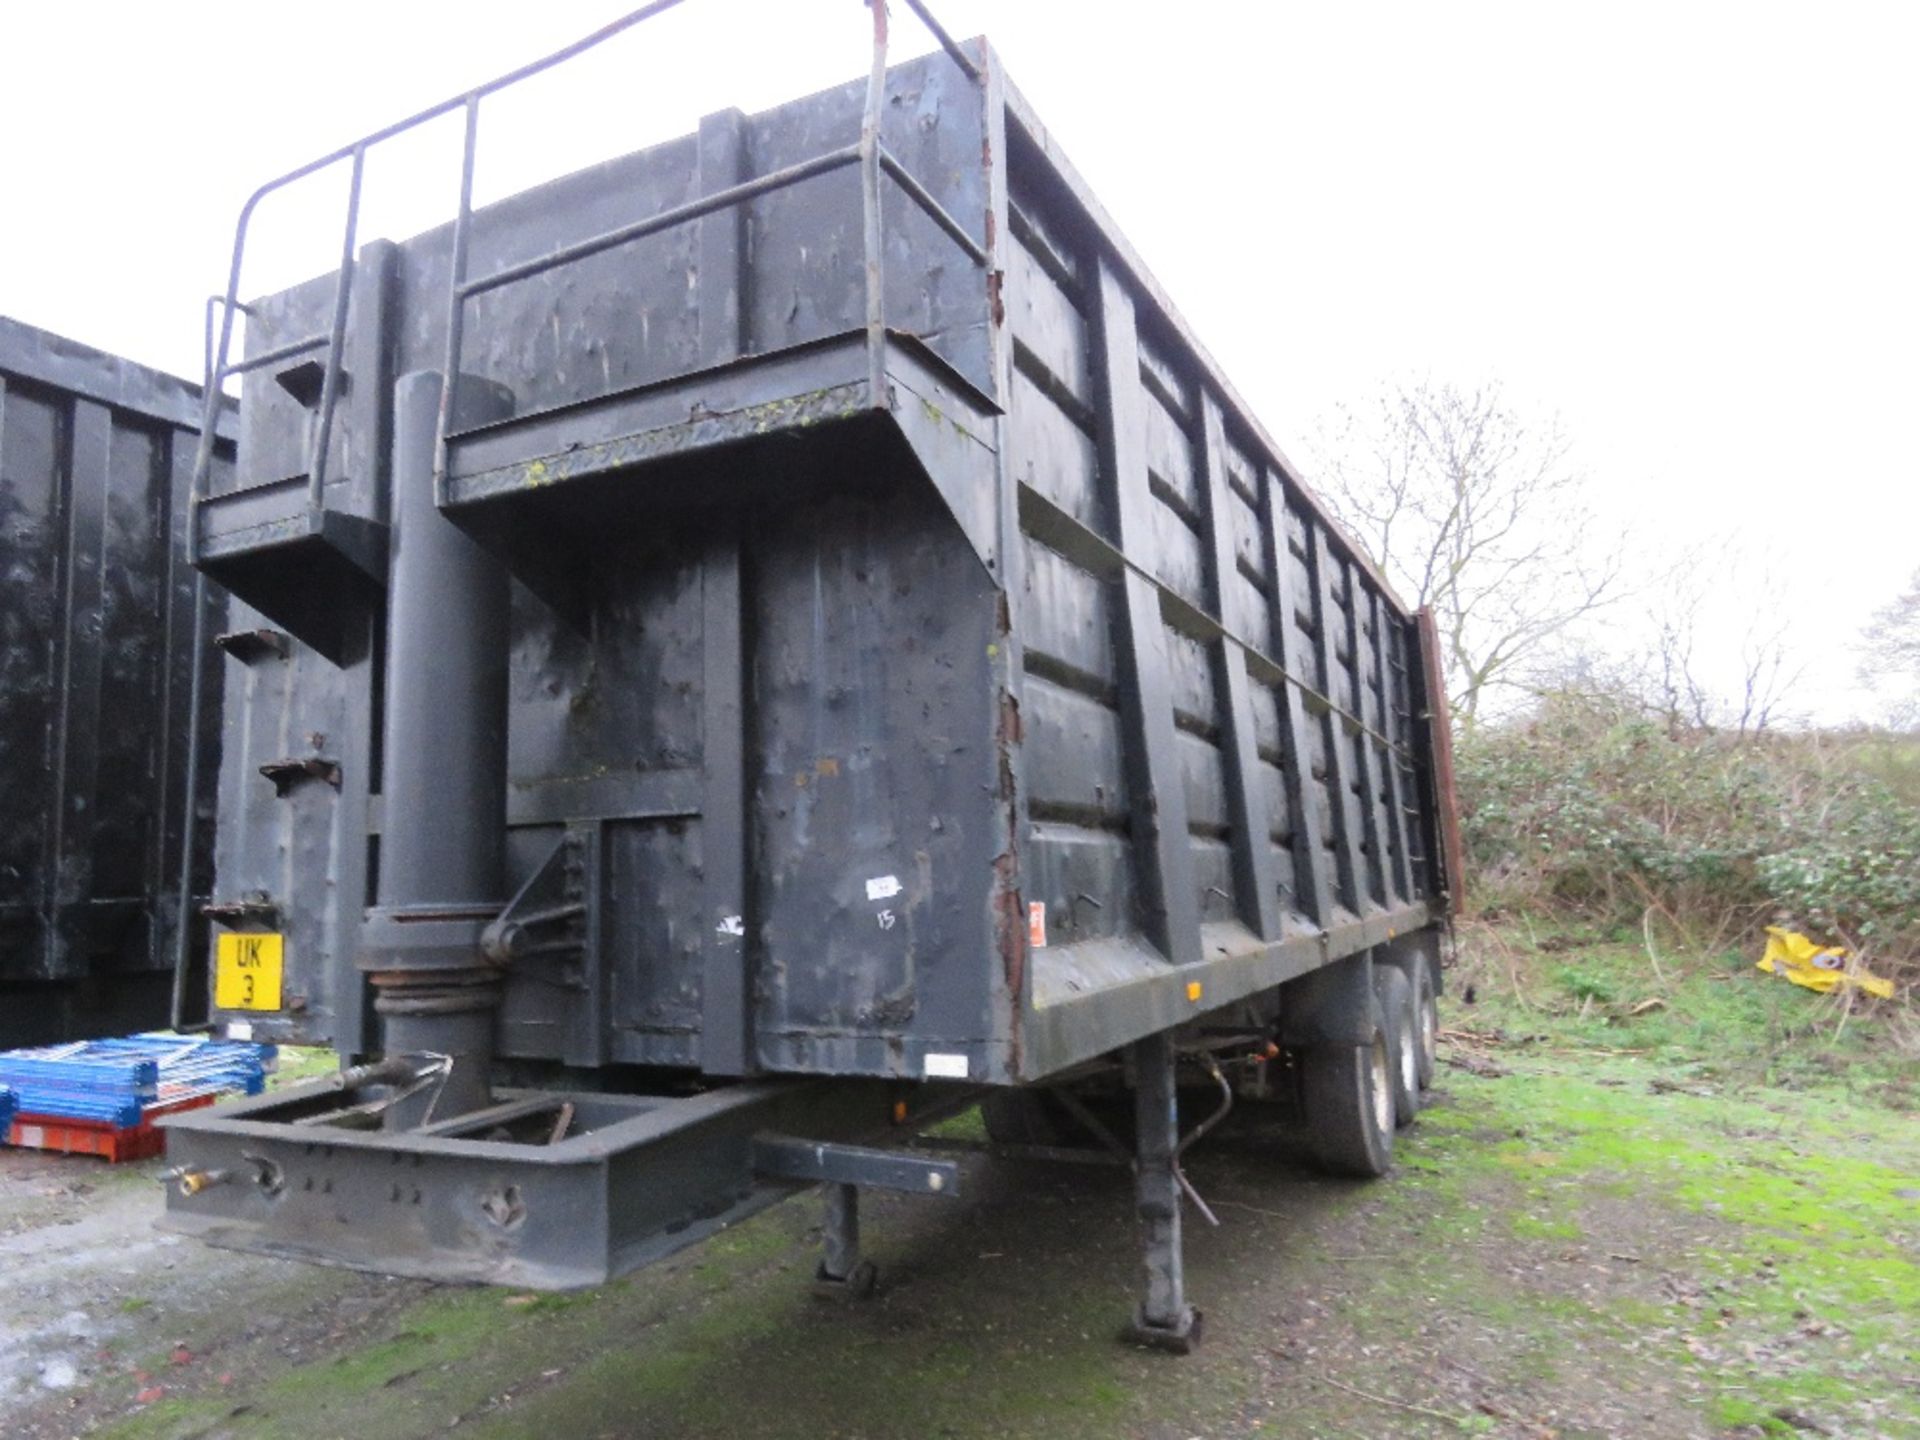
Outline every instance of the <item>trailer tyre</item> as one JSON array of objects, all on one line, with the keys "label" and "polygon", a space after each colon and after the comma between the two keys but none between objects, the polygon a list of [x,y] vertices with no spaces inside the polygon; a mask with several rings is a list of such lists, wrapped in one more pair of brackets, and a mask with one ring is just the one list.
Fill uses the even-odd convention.
[{"label": "trailer tyre", "polygon": [[1431,1088],[1436,1073],[1439,1024],[1436,988],[1432,965],[1423,957],[1412,969],[1412,979],[1415,1015],[1416,1065],[1419,1087],[1424,1091]]},{"label": "trailer tyre", "polygon": [[1369,1040],[1359,1045],[1340,1044],[1308,1047],[1302,1054],[1302,1091],[1313,1153],[1323,1169],[1332,1174],[1366,1179],[1384,1175],[1391,1167],[1394,1126],[1390,1041],[1376,1001],[1370,1008]]},{"label": "trailer tyre", "polygon": [[1421,1095],[1418,1071],[1419,1021],[1412,987],[1405,973],[1398,966],[1380,965],[1375,968],[1374,981],[1388,1041],[1394,1120],[1397,1127],[1403,1128],[1413,1123],[1419,1111]]},{"label": "trailer tyre", "polygon": [[980,1103],[981,1115],[987,1135],[995,1144],[1054,1147],[1063,1143],[1063,1111],[1045,1090],[1033,1088],[995,1089]]},{"label": "trailer tyre", "polygon": [[1129,1090],[1113,1094],[1079,1094],[1078,1105],[1105,1129],[1104,1136],[1094,1129],[1051,1088],[1037,1087],[992,1091],[981,1105],[982,1117],[989,1139],[997,1145],[1077,1149],[1099,1149],[1114,1143],[1126,1148],[1133,1133],[1134,1099]]}]

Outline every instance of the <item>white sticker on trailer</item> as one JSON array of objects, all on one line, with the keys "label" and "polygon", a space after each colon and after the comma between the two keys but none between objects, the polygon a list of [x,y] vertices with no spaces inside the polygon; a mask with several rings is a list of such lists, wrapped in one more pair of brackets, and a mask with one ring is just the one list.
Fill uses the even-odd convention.
[{"label": "white sticker on trailer", "polygon": [[895,875],[886,875],[867,880],[865,886],[866,896],[869,901],[878,901],[891,898],[901,893],[904,887]]},{"label": "white sticker on trailer", "polygon": [[253,1037],[253,1027],[250,1022],[240,1021],[228,1021],[225,1028],[227,1039],[234,1041],[251,1041]]},{"label": "white sticker on trailer", "polygon": [[968,1057],[963,1054],[956,1054],[929,1052],[924,1056],[923,1073],[925,1078],[964,1079],[969,1078],[970,1068]]}]

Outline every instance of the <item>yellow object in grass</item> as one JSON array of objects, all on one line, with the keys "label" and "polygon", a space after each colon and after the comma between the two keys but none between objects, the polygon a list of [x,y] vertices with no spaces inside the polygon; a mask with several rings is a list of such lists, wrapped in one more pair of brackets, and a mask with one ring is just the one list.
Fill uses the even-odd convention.
[{"label": "yellow object in grass", "polygon": [[1766,930],[1769,940],[1757,968],[1783,977],[1795,984],[1820,993],[1828,993],[1843,986],[1851,985],[1881,999],[1891,998],[1895,990],[1892,982],[1860,970],[1848,971],[1848,952],[1842,947],[1820,947],[1803,934],[1771,926]]}]

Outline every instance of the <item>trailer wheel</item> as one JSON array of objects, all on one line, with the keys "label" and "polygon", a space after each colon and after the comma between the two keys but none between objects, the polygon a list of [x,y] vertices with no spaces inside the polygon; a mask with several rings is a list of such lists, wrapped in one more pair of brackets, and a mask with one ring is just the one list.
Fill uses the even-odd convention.
[{"label": "trailer wheel", "polygon": [[1368,1178],[1384,1175],[1391,1167],[1394,1126],[1390,1040],[1376,1001],[1371,1007],[1370,1037],[1365,1044],[1312,1046],[1302,1052],[1302,1091],[1313,1151],[1322,1168],[1335,1175]]},{"label": "trailer wheel", "polygon": [[1437,1041],[1439,1026],[1436,989],[1432,966],[1423,956],[1412,968],[1412,977],[1415,1013],[1416,1064],[1419,1086],[1423,1091],[1432,1088],[1437,1066]]},{"label": "trailer wheel", "polygon": [[995,1088],[981,1103],[980,1108],[985,1130],[990,1140],[1000,1145],[1059,1146],[1063,1138],[1062,1112],[1043,1089],[1035,1088]]},{"label": "trailer wheel", "polygon": [[1419,1025],[1412,988],[1405,973],[1397,966],[1377,965],[1374,972],[1374,981],[1388,1041],[1394,1119],[1397,1126],[1403,1128],[1413,1123],[1420,1107],[1420,1084],[1418,1075]]},{"label": "trailer wheel", "polygon": [[1107,1131],[1104,1136],[1094,1129],[1052,1089],[1036,1086],[1027,1088],[994,1090],[981,1104],[982,1117],[989,1139],[999,1145],[1079,1149],[1102,1149],[1113,1143],[1130,1148],[1134,1129],[1132,1092],[1078,1094],[1079,1106]]}]

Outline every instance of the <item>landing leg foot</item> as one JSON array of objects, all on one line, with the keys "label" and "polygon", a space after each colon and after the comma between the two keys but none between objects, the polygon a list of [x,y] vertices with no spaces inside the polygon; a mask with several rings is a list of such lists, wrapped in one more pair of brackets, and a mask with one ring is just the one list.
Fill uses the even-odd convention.
[{"label": "landing leg foot", "polygon": [[876,1292],[878,1284],[877,1268],[872,1261],[860,1261],[847,1277],[835,1278],[826,1274],[823,1267],[817,1271],[812,1286],[812,1293],[817,1299],[845,1303],[868,1299]]},{"label": "landing leg foot", "polygon": [[876,1291],[878,1277],[877,1266],[860,1257],[858,1190],[854,1185],[835,1183],[826,1187],[823,1255],[813,1282],[813,1294],[819,1298],[843,1302],[866,1299]]},{"label": "landing leg foot", "polygon": [[1201,1343],[1204,1313],[1188,1305],[1177,1324],[1161,1324],[1148,1322],[1143,1307],[1137,1307],[1132,1321],[1124,1330],[1122,1338],[1129,1343],[1180,1355],[1190,1354]]}]

